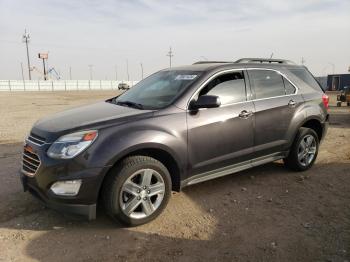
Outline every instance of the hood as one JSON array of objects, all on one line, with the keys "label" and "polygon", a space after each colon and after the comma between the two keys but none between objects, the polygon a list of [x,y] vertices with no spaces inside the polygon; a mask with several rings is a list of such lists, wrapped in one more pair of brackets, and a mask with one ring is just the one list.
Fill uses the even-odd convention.
[{"label": "hood", "polygon": [[101,102],[93,104],[79,107],[60,112],[44,118],[36,122],[32,130],[33,133],[47,138],[53,135],[58,136],[70,132],[70,131],[81,130],[89,128],[96,128],[108,125],[114,125],[129,121],[133,119],[145,118],[151,115],[153,111],[147,110],[141,110],[117,105],[107,102]]}]

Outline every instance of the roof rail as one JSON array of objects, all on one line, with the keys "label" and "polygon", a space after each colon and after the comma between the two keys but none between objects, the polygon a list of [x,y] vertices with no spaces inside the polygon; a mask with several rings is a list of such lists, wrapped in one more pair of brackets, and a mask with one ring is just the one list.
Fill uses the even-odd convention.
[{"label": "roof rail", "polygon": [[286,64],[295,64],[295,63],[289,60],[279,59],[260,58],[259,58],[242,58],[234,62],[237,63],[269,63]]},{"label": "roof rail", "polygon": [[194,65],[198,64],[202,64],[217,63],[233,63],[235,62],[223,61],[199,61],[192,64]]}]

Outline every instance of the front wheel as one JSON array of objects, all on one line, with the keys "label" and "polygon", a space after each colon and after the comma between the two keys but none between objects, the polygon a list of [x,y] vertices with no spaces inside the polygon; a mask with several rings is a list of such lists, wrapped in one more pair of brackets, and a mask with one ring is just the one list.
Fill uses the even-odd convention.
[{"label": "front wheel", "polygon": [[144,224],[156,218],[166,206],[169,200],[171,193],[171,180],[170,175],[167,169],[162,163],[155,159],[147,156],[132,156],[124,159],[114,168],[109,173],[104,183],[102,195],[106,211],[111,217],[129,226],[135,226]]},{"label": "front wheel", "polygon": [[284,159],[285,165],[290,169],[297,171],[304,171],[312,167],[316,159],[318,153],[319,145],[319,140],[317,135],[315,131],[309,128],[300,128],[298,134],[295,139],[289,153],[288,157]]}]

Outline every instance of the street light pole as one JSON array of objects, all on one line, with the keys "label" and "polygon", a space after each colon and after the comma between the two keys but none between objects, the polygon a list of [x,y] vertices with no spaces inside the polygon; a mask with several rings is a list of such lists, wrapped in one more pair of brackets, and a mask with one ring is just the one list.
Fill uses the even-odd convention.
[{"label": "street light pole", "polygon": [[129,69],[128,60],[127,58],[126,63],[127,76],[127,80],[128,82],[130,77],[129,73]]},{"label": "street light pole", "polygon": [[169,63],[171,69],[172,66],[172,57],[174,56],[172,50],[171,46],[169,50],[169,51],[166,56],[170,57],[169,58]]},{"label": "street light pole", "polygon": [[330,62],[328,62],[332,67],[332,73],[334,76],[335,70],[335,64]]},{"label": "street light pole", "polygon": [[26,28],[25,31],[22,37],[23,42],[26,44],[27,59],[28,67],[29,80],[31,80],[31,68],[30,64],[29,51],[28,44],[30,40],[30,36],[29,33],[26,32]]},{"label": "street light pole", "polygon": [[89,64],[91,65],[88,65],[89,68],[90,80],[94,79],[93,78],[93,65]]},{"label": "street light pole", "polygon": [[141,74],[143,80],[143,65],[144,64],[140,63],[141,69]]}]

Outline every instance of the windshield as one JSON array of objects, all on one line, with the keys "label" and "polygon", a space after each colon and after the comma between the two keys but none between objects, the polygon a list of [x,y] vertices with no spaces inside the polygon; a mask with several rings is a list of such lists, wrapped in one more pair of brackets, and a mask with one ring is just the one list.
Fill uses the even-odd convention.
[{"label": "windshield", "polygon": [[179,94],[200,77],[201,72],[194,71],[174,70],[168,71],[160,71],[148,77],[140,82],[129,90],[118,97],[114,101],[116,104],[128,106],[136,105],[140,109],[158,109],[163,108],[171,104]]}]

